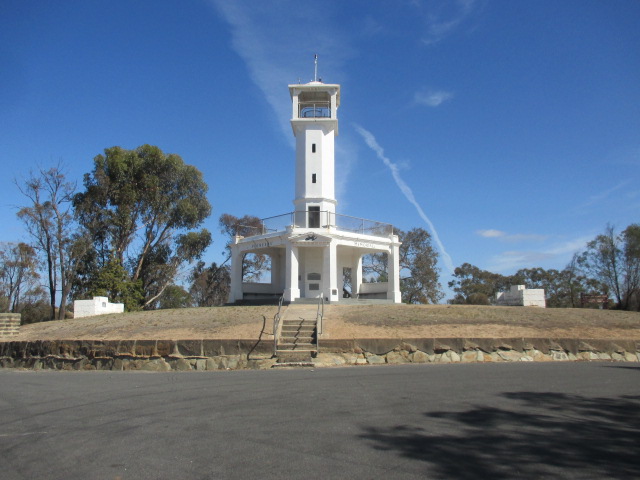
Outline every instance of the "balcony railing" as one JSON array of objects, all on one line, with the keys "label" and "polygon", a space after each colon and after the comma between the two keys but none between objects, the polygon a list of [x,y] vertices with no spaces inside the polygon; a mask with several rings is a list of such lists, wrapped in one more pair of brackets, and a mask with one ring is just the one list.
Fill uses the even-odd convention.
[{"label": "balcony railing", "polygon": [[380,237],[387,237],[394,233],[394,227],[390,224],[375,221],[361,218],[337,214],[329,211],[297,211],[262,219],[260,226],[250,226],[242,225],[241,229],[245,237],[249,237],[266,234],[286,231],[288,227],[301,228],[315,228],[328,229],[332,227],[338,230],[375,236]]},{"label": "balcony railing", "polygon": [[304,102],[299,104],[298,113],[298,118],[331,118],[331,109],[330,102]]}]

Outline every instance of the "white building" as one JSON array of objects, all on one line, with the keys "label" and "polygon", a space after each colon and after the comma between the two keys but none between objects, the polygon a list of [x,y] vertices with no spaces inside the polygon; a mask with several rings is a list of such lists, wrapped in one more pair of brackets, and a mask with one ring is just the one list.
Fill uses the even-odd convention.
[{"label": "white building", "polygon": [[[292,107],[291,124],[296,141],[296,158],[294,212],[262,220],[262,229],[247,237],[236,237],[231,249],[232,253],[230,303],[242,300],[284,296],[286,303],[303,298],[323,298],[329,302],[336,302],[343,298],[346,278],[350,278],[351,294],[354,298],[378,298],[397,303],[401,301],[399,270],[399,242],[392,225],[336,214],[334,140],[338,133],[337,110],[340,104],[340,85],[314,81],[309,83],[289,85]],[[269,283],[244,283],[242,267],[244,256],[251,253],[269,255],[271,260],[271,274]],[[371,284],[363,283],[362,266],[362,255],[381,252],[388,255],[388,282]]]},{"label": "white building", "polygon": [[107,297],[94,297],[90,300],[74,300],[74,318],[78,318],[92,316],[115,313],[124,313],[124,304],[120,303],[110,303]]},{"label": "white building", "polygon": [[544,289],[526,289],[524,285],[513,285],[508,292],[498,292],[496,295],[496,302],[498,305],[517,306],[535,306],[545,308],[546,306],[545,293]]}]

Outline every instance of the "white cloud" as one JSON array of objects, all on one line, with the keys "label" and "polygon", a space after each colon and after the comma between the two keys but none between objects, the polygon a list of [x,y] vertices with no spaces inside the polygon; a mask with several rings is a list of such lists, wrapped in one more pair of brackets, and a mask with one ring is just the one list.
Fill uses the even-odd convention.
[{"label": "white cloud", "polygon": [[447,36],[453,33],[474,11],[476,4],[476,0],[458,0],[454,2],[432,3],[423,4],[422,2],[415,2],[414,5],[424,17],[425,25],[425,32],[421,40],[426,45],[432,45],[439,42]]},{"label": "white cloud", "polygon": [[414,101],[416,104],[429,106],[430,107],[436,107],[440,105],[444,102],[452,98],[453,98],[453,93],[444,91],[422,90],[424,91],[419,91],[414,94]]},{"label": "white cloud", "polygon": [[[287,140],[292,141],[291,128],[289,124],[291,113],[286,86],[299,80],[305,83],[313,79],[313,54],[317,53],[320,58],[319,77],[331,71],[332,77],[337,76],[343,64],[352,54],[350,43],[333,25],[330,12],[326,5],[319,2],[306,3],[304,8],[299,8],[299,3],[291,1],[266,2],[211,0],[212,5],[216,8],[231,27],[232,46],[245,63],[252,81],[263,93],[266,100],[273,110]],[[331,78],[331,82],[339,83],[340,78]]]},{"label": "white cloud", "polygon": [[602,191],[590,196],[586,202],[581,205],[582,208],[594,205],[602,202],[608,198],[614,193],[629,184],[632,180],[625,180],[608,189]]},{"label": "white cloud", "polygon": [[490,229],[486,230],[480,230],[476,231],[477,234],[483,237],[488,238],[498,238],[503,237],[507,234],[506,233],[502,231],[493,229]]},{"label": "white cloud", "polygon": [[366,143],[376,154],[390,170],[394,181],[405,197],[416,209],[419,215],[429,227],[432,236],[441,254],[444,263],[450,274],[454,269],[452,260],[450,256],[446,251],[433,224],[417,201],[412,190],[401,177],[399,172],[400,170],[398,166],[385,156],[383,148],[377,142],[374,136],[370,132],[358,125],[354,125],[357,132],[362,136]]},{"label": "white cloud", "polygon": [[534,234],[509,234],[503,231],[492,229],[485,230],[477,230],[476,234],[485,238],[496,238],[504,242],[521,242],[534,241],[539,242],[547,240],[549,237],[548,235]]},{"label": "white cloud", "polygon": [[568,263],[572,254],[583,249],[588,241],[592,240],[593,236],[585,236],[558,243],[540,251],[506,251],[493,257],[489,263],[488,270],[499,273],[504,272],[516,271],[522,268],[540,267],[543,262],[563,260]]}]

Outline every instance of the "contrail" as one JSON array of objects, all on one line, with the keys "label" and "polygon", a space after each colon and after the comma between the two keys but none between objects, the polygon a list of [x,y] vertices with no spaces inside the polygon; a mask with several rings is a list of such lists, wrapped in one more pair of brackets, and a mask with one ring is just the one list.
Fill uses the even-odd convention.
[{"label": "contrail", "polygon": [[425,222],[428,226],[436,243],[442,255],[443,261],[450,274],[453,274],[454,269],[452,259],[446,251],[433,224],[418,203],[410,187],[404,181],[401,177],[399,171],[397,164],[390,161],[384,154],[384,150],[377,142],[374,136],[369,131],[356,124],[354,126],[356,130],[363,138],[366,143],[376,154],[391,171],[393,177],[397,185],[406,198],[416,209],[419,215]]}]

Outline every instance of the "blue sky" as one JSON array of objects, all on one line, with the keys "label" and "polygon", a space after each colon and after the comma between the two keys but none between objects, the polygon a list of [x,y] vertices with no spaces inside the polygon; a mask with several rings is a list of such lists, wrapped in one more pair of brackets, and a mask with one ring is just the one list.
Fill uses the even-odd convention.
[{"label": "blue sky", "polygon": [[287,84],[313,80],[313,54],[319,54],[319,75],[325,82],[342,84],[336,159],[338,212],[390,223],[404,230],[420,226],[430,231],[441,253],[442,284],[446,284],[451,269],[466,262],[507,275],[525,267],[563,268],[572,254],[611,223],[620,229],[640,220],[640,2],[633,0],[496,1],[486,0],[432,1],[118,1],[3,1],[0,5],[0,156],[5,174],[0,178],[0,241],[27,240],[24,229],[15,217],[16,207],[24,202],[13,182],[28,175],[30,170],[63,162],[70,178],[81,184],[83,174],[91,170],[93,157],[114,144],[131,149],[148,142],[177,155],[203,171],[214,212],[205,226],[216,234],[205,259],[219,262],[225,241],[218,233],[217,220],[222,213],[266,217],[292,211],[294,155]]}]

